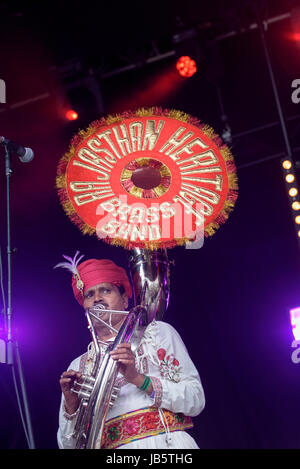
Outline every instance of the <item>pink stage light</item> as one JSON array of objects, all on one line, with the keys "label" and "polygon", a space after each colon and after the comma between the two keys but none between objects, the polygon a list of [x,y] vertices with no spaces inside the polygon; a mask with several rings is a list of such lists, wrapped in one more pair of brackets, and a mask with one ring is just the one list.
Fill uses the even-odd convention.
[{"label": "pink stage light", "polygon": [[65,115],[67,119],[71,121],[74,120],[78,119],[78,113],[75,111],[71,109],[67,111]]},{"label": "pink stage light", "polygon": [[197,68],[195,60],[192,59],[188,56],[183,56],[178,59],[178,60],[176,64],[176,68],[181,76],[187,77],[191,77],[197,72]]},{"label": "pink stage light", "polygon": [[296,340],[300,340],[300,307],[298,307],[290,310],[290,319],[292,327],[293,334]]}]

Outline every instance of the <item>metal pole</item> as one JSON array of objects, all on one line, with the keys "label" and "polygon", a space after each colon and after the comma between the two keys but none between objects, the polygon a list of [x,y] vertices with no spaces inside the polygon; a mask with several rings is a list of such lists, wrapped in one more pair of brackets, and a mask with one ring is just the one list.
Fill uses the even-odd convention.
[{"label": "metal pole", "polygon": [[[11,167],[11,154],[6,144],[5,146],[5,169],[7,186],[6,190],[7,228],[7,263],[8,271],[7,294],[6,330],[7,340],[7,355],[6,364],[11,366],[19,409],[22,422],[29,449],[35,449],[35,446],[29,410],[25,383],[19,350],[17,341],[14,339],[12,329],[12,256],[13,251],[11,247],[11,215],[10,192],[10,180],[12,172]],[[18,384],[16,378],[17,373],[20,382],[22,402],[20,400],[18,388]],[[24,420],[22,404],[25,412],[25,418]]]},{"label": "metal pole", "polygon": [[258,25],[259,29],[265,57],[270,78],[277,109],[278,113],[284,140],[286,148],[287,155],[292,161],[293,156],[289,139],[285,121],[280,100],[277,86],[273,70],[269,52],[267,45],[265,34],[265,30],[267,29],[267,23],[262,21],[259,17],[259,13],[257,11],[258,21]]},{"label": "metal pole", "polygon": [[19,349],[18,343],[19,342],[15,341],[15,352],[18,371],[20,383],[22,398],[23,396],[23,402],[25,415],[25,419],[26,425],[24,429],[27,436],[28,443],[29,449],[35,449],[35,444],[32,427],[29,408],[27,395],[24,377]]},{"label": "metal pole", "polygon": [[10,204],[10,178],[12,173],[11,166],[11,159],[10,152],[5,144],[5,167],[7,190],[6,194],[7,216],[7,266],[8,270],[7,291],[7,316],[6,320],[7,330],[7,365],[13,365],[13,354],[12,331],[12,323],[11,325],[12,317],[11,284],[12,273],[11,272],[11,235]]}]

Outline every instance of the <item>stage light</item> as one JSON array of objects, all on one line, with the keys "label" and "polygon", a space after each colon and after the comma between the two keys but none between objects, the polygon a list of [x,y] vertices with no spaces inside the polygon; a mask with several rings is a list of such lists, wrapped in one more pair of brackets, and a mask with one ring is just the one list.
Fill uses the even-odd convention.
[{"label": "stage light", "polygon": [[290,207],[293,211],[292,213],[294,221],[295,232],[298,239],[298,243],[300,248],[300,232],[299,228],[300,222],[300,215],[293,213],[300,210],[300,200],[295,200],[298,195],[299,191],[297,180],[297,175],[291,158],[289,159],[285,159],[281,160],[282,171],[285,181],[286,191],[287,189],[287,194],[290,198]]},{"label": "stage light", "polygon": [[300,208],[300,202],[298,201],[294,201],[292,204],[293,211],[294,210],[299,210]]},{"label": "stage light", "polygon": [[197,71],[197,69],[196,62],[188,56],[181,56],[178,60],[176,64],[176,68],[181,76],[186,77],[190,77],[194,75]]},{"label": "stage light", "polygon": [[298,190],[294,187],[290,189],[289,190],[289,195],[292,197],[294,197],[298,194]]},{"label": "stage light", "polygon": [[78,113],[76,111],[72,110],[68,110],[65,115],[67,119],[71,121],[74,120],[78,119]]},{"label": "stage light", "polygon": [[300,338],[300,307],[298,307],[290,310],[290,320],[292,327],[293,334],[296,340],[299,340]]},{"label": "stage light", "polygon": [[298,6],[290,9],[290,22],[292,27],[292,31],[287,35],[290,40],[291,40],[299,46],[300,44],[300,9]]},{"label": "stage light", "polygon": [[292,165],[291,161],[287,160],[284,160],[282,163],[283,168],[286,169],[290,169]]},{"label": "stage light", "polygon": [[290,183],[294,181],[295,179],[294,175],[292,174],[287,174],[285,178],[288,183]]}]

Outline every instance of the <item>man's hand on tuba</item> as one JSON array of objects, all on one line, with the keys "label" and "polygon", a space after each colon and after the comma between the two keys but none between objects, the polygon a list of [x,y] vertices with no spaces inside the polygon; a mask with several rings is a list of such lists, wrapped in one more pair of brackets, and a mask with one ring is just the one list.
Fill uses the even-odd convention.
[{"label": "man's hand on tuba", "polygon": [[70,369],[70,370],[63,372],[59,381],[61,389],[64,395],[65,403],[65,409],[67,413],[71,415],[76,411],[79,406],[80,400],[77,395],[71,390],[74,385],[75,380],[79,382],[83,374],[75,371]]},{"label": "man's hand on tuba", "polygon": [[[135,385],[139,387],[143,384],[145,377],[144,375],[139,373],[136,368],[135,363],[135,356],[131,349],[131,343],[123,343],[117,345],[116,349],[110,352],[111,355],[114,360],[117,360],[120,366],[119,370],[123,375],[127,382]],[[148,389],[147,388],[147,393],[150,395],[153,389],[151,383]]]}]

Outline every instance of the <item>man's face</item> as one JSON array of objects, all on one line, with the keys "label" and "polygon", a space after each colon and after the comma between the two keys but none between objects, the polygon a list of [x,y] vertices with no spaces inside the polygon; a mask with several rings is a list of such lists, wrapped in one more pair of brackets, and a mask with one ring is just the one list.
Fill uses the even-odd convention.
[{"label": "man's face", "polygon": [[[88,309],[97,304],[103,304],[105,307],[105,309],[125,311],[128,306],[128,298],[125,293],[121,295],[118,287],[108,282],[104,282],[96,285],[90,288],[84,292],[84,303],[83,305],[85,310]],[[125,315],[112,314],[112,325],[125,318]],[[105,311],[101,316],[101,320],[108,322],[109,317],[109,313],[105,314]]]}]

